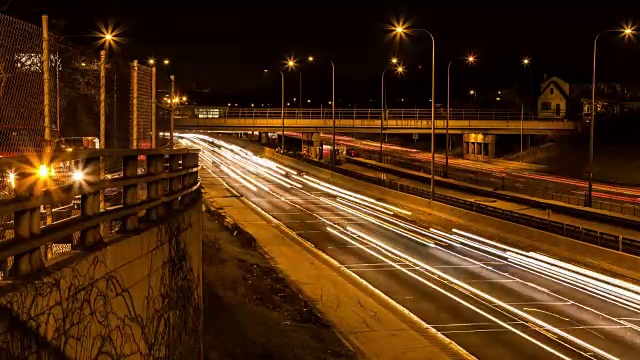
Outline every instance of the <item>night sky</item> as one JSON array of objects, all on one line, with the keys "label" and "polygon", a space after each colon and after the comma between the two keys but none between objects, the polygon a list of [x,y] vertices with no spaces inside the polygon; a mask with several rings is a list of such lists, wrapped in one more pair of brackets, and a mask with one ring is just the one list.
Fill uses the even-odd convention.
[{"label": "night sky", "polygon": [[[303,74],[303,97],[316,105],[330,99],[330,64],[320,61],[310,66],[304,61],[309,54],[334,61],[336,65],[336,96],[342,106],[378,107],[380,95],[380,76],[391,57],[398,56],[409,70],[402,78],[387,73],[390,106],[404,97],[408,106],[425,106],[430,95],[431,41],[422,33],[398,44],[387,37],[392,19],[402,18],[432,32],[436,39],[436,103],[446,101],[446,77],[448,60],[473,52],[478,56],[478,63],[470,67],[460,60],[452,66],[452,91],[455,98],[465,100],[469,89],[476,89],[480,96],[491,98],[500,90],[515,87],[529,91],[529,71],[519,63],[524,56],[531,56],[534,84],[539,83],[544,74],[554,74],[578,83],[590,83],[593,41],[597,32],[640,19],[640,9],[536,8],[429,8],[416,4],[396,2],[386,7],[343,6],[349,2],[322,1],[323,7],[313,7],[314,1],[298,2],[298,6],[277,7],[284,2],[262,1],[210,1],[208,7],[198,7],[189,1],[174,1],[175,6],[163,7],[159,2],[111,1],[102,9],[93,1],[84,2],[33,0],[14,0],[6,13],[36,23],[41,13],[49,13],[55,31],[63,35],[92,33],[99,23],[111,21],[124,28],[125,43],[119,45],[119,56],[144,62],[150,56],[172,59],[171,68],[162,70],[176,75],[178,85],[184,92],[195,95],[197,90],[210,90],[211,101],[219,103],[280,102],[280,70],[285,56],[296,56],[300,61]],[[615,81],[630,86],[640,83],[640,47],[638,41],[621,40],[615,33],[606,33],[598,41],[598,78],[604,81]],[[298,72],[286,72],[287,102],[298,96]],[[265,74],[266,67],[277,71]],[[92,42],[84,40],[83,45],[92,46]]]}]

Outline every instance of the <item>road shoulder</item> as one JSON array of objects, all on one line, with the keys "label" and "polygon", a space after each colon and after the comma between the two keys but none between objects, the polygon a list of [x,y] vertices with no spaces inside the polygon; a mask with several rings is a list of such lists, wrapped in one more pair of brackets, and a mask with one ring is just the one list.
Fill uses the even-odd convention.
[{"label": "road shoulder", "polygon": [[226,225],[244,231],[255,238],[257,244],[286,279],[333,325],[337,332],[362,358],[377,359],[463,359],[472,357],[440,334],[415,318],[398,305],[390,301],[382,294],[364,284],[348,271],[295,235],[287,232],[269,219],[268,215],[251,206],[226,186],[216,177],[203,169],[201,176],[205,202],[213,211],[226,216]]}]

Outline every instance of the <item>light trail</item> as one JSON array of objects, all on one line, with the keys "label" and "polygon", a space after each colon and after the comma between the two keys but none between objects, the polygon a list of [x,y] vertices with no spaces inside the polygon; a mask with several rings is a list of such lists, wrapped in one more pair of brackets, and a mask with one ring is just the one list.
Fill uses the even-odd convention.
[{"label": "light trail", "polygon": [[[638,331],[639,327],[623,320],[614,318],[596,310],[562,297],[533,283],[526,282],[480,263],[474,260],[436,245],[421,236],[416,238],[417,233],[450,244],[499,261],[506,265],[527,271],[542,278],[554,281],[570,288],[585,292],[590,295],[603,299],[592,292],[594,288],[608,291],[609,296],[627,296],[628,300],[637,300],[638,286],[560,261],[541,254],[526,252],[468,233],[453,228],[455,235],[434,229],[427,230],[390,216],[388,208],[374,207],[363,199],[344,196],[345,192],[355,194],[343,189],[324,183],[317,179],[309,180],[307,175],[303,175],[307,181],[301,181],[302,178],[293,174],[291,169],[281,169],[289,172],[292,177],[313,188],[319,188],[313,185],[330,185],[333,189],[326,188],[322,190],[337,197],[335,201],[309,193],[300,187],[295,190],[322,201],[367,221],[424,244],[425,240],[430,242],[430,246],[479,265],[484,268],[514,279],[538,290],[558,297],[584,309]],[[534,324],[532,328],[542,332],[548,330],[552,333],[576,344],[583,348],[608,359],[615,359],[615,357],[597,348],[589,348],[590,344],[563,332],[560,328],[554,330],[545,323],[540,324],[530,320]],[[285,199],[269,190],[268,192],[273,194],[282,200],[310,214],[306,209]],[[272,168],[254,159],[250,164],[262,169],[266,166],[271,170]],[[312,214],[329,225],[336,227],[339,226],[319,216]],[[232,157],[225,157],[231,162],[239,159]],[[518,317],[529,314],[514,313]],[[423,271],[431,271],[422,266]],[[576,287],[586,287],[587,291]],[[478,251],[465,245],[482,250]],[[251,158],[260,159],[251,154]],[[262,172],[258,175],[268,176]],[[466,239],[466,236],[476,241]],[[508,307],[503,309],[511,311]],[[516,311],[521,311],[512,307]]]},{"label": "light trail", "polygon": [[[416,259],[407,254],[389,246],[373,238],[369,237],[370,242],[401,258],[406,260],[414,266],[419,267],[430,272],[459,286],[466,290],[475,294],[485,299],[520,317],[532,322],[539,326],[576,344],[607,359],[614,360],[618,358],[590,344],[567,333],[549,324],[511,306],[490,295],[479,290]],[[356,233],[357,230],[347,227],[348,231]]]},{"label": "light trail", "polygon": [[461,298],[444,290],[433,283],[423,278],[400,266],[395,262],[370,249],[342,234],[330,227],[326,227],[328,231],[336,235],[355,246],[394,267],[404,273],[424,284],[476,312],[524,338],[529,341],[537,345],[551,353],[565,360],[570,360],[570,358],[562,354],[503,321],[482,310]]}]

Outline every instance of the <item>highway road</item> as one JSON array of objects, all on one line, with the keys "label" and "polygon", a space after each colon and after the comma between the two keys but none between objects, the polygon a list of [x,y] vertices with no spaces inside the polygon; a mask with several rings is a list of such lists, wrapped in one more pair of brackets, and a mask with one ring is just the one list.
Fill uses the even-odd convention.
[{"label": "highway road", "polygon": [[208,171],[219,177],[247,200],[354,273],[404,307],[424,323],[430,325],[480,359],[636,359],[640,351],[640,287],[539,254],[524,252],[481,237],[464,228],[454,229],[435,216],[427,224],[417,221],[411,210],[398,207],[379,199],[370,199],[350,190],[333,186],[313,177],[256,156],[243,148],[203,135],[186,134],[179,137],[188,146],[201,148],[202,171]]},{"label": "highway road", "polygon": [[[477,162],[449,156],[449,172],[452,176],[456,171],[462,176],[474,176],[489,181],[493,180],[496,184],[500,184],[503,176],[510,178],[513,186],[528,187],[533,187],[550,191],[561,194],[585,197],[587,182],[583,180],[547,174],[516,166],[507,166],[504,161],[499,164]],[[635,187],[595,182],[593,195],[595,200],[636,205],[640,205],[640,188]],[[405,159],[423,167],[431,161],[430,153],[412,148],[393,144],[383,144],[384,155],[390,155]],[[354,148],[378,156],[379,143],[374,141],[357,139],[343,135],[337,135],[336,141],[350,148]],[[442,168],[445,161],[445,155],[436,154],[436,161],[438,168]],[[326,140],[330,140],[331,134],[321,134]],[[287,133],[291,136],[300,137],[300,133]]]}]

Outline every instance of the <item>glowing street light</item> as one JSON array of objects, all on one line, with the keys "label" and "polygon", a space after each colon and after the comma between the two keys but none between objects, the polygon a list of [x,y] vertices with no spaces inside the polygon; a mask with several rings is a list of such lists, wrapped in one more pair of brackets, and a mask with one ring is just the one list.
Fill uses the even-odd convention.
[{"label": "glowing street light", "polygon": [[84,178],[84,174],[82,170],[75,170],[72,175],[72,179],[76,182],[82,181]]},{"label": "glowing street light", "polygon": [[597,34],[594,40],[593,53],[593,63],[592,86],[591,118],[590,123],[589,157],[588,172],[588,197],[586,206],[591,207],[592,205],[592,189],[593,185],[592,180],[593,176],[594,156],[594,135],[596,108],[595,98],[596,78],[596,57],[597,41],[600,35],[606,32],[619,32],[623,37],[627,38],[636,34],[636,26],[630,25],[625,25],[623,29],[618,29],[604,30]]},{"label": "glowing street light", "polygon": [[405,34],[409,34],[413,31],[419,31],[428,34],[432,41],[432,56],[431,93],[431,170],[431,179],[430,194],[431,200],[435,200],[435,40],[433,35],[426,29],[407,29],[407,25],[402,23],[394,24],[394,34],[401,38],[403,38]]},{"label": "glowing street light", "polygon": [[38,174],[41,179],[45,179],[48,178],[49,174],[49,171],[46,165],[42,164],[39,168],[38,170]]},{"label": "glowing street light", "polygon": [[448,65],[447,90],[447,118],[445,124],[445,158],[444,177],[446,178],[448,173],[449,153],[450,142],[449,137],[449,133],[450,107],[450,85],[451,65],[454,60],[463,60],[470,64],[474,64],[476,60],[476,55],[471,54],[466,57],[460,58],[451,59]]},{"label": "glowing street light", "polygon": [[170,64],[170,60],[168,59],[164,59],[163,64],[163,65],[168,66]]},{"label": "glowing street light", "polygon": [[154,66],[155,64],[155,60],[154,58],[150,58],[148,59],[148,63],[150,66]]},{"label": "glowing street light", "polygon": [[308,59],[309,62],[313,62],[314,61],[314,57],[313,56],[309,56]]},{"label": "glowing street light", "polygon": [[[379,157],[379,161],[382,162],[383,152],[383,131],[384,127],[383,127],[386,109],[386,90],[384,80],[385,75],[388,69],[389,71],[389,66],[386,67],[382,73],[381,80],[381,110],[380,133],[380,140]],[[399,64],[399,60],[395,57],[390,60],[391,65],[396,65],[395,70],[397,74],[402,74],[405,70],[403,66]]]}]

